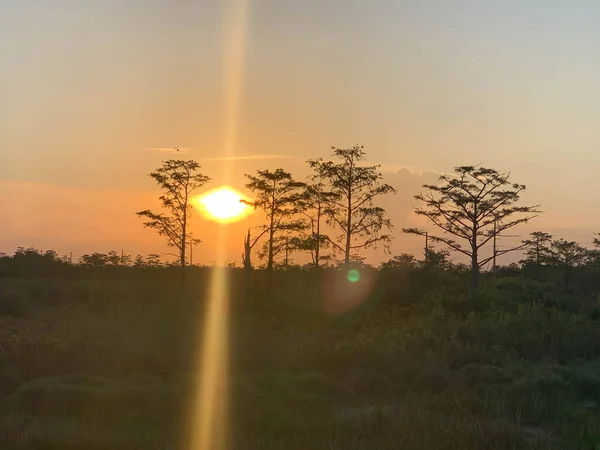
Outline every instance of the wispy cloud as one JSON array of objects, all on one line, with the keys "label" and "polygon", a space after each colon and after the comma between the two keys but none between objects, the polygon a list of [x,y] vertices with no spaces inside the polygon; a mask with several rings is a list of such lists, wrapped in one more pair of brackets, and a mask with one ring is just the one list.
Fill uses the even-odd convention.
[{"label": "wispy cloud", "polygon": [[295,158],[294,156],[281,154],[255,154],[251,155],[245,155],[224,157],[206,158],[202,159],[202,161],[218,161],[241,160],[258,160],[281,159],[290,159]]}]

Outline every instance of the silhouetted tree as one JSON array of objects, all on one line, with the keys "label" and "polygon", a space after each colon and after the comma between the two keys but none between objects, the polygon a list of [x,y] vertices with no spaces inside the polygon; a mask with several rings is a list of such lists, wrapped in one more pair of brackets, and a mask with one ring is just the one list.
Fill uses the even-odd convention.
[{"label": "silhouetted tree", "polygon": [[113,250],[112,250],[107,253],[107,265],[115,267],[121,266],[122,264],[122,259],[120,254]]},{"label": "silhouetted tree", "polygon": [[304,234],[294,239],[293,246],[299,250],[308,252],[311,256],[313,268],[319,269],[321,263],[330,259],[330,255],[322,255],[322,249],[328,248],[329,238],[327,235],[322,233],[323,222],[326,217],[326,212],[330,201],[336,198],[336,194],[326,191],[324,183],[316,181],[313,176],[312,182],[307,184],[304,188],[298,200],[298,210],[307,220],[308,225]]},{"label": "silhouetted tree", "polygon": [[394,188],[387,184],[381,182],[382,176],[377,165],[369,166],[361,166],[360,162],[366,157],[362,145],[346,149],[332,147],[333,155],[341,162],[325,161],[321,158],[308,161],[309,165],[314,169],[320,180],[327,183],[330,196],[327,200],[328,205],[325,211],[329,224],[339,229],[341,233],[336,240],[328,239],[333,247],[344,254],[344,265],[348,267],[355,251],[361,249],[375,247],[381,243],[388,254],[392,236],[384,231],[392,229],[391,221],[386,218],[384,209],[375,205],[375,199],[383,194],[395,193]]},{"label": "silhouetted tree", "polygon": [[251,232],[249,228],[246,236],[244,240],[244,251],[242,254],[242,258],[243,266],[246,272],[251,271],[253,268],[251,258],[251,253],[254,246],[259,240],[252,241],[251,236]]},{"label": "silhouetted tree", "polygon": [[299,189],[305,185],[295,181],[290,173],[279,168],[274,171],[264,170],[258,170],[256,175],[245,174],[249,182],[245,185],[254,195],[254,201],[247,203],[264,212],[267,223],[259,228],[262,230],[252,243],[251,248],[264,236],[267,238],[260,257],[266,257],[269,277],[273,270],[275,258],[287,247],[289,233],[302,230],[305,226],[304,222],[295,218],[298,213],[298,207]]},{"label": "silhouetted tree", "polygon": [[[455,167],[454,176],[444,175],[439,177],[440,185],[424,185],[427,191],[414,197],[424,203],[424,207],[415,209],[416,214],[426,217],[447,235],[455,237],[429,235],[431,240],[445,244],[451,249],[468,256],[471,261],[472,283],[472,292],[476,293],[478,289],[480,268],[493,259],[493,255],[487,258],[480,258],[479,250],[497,235],[521,223],[525,223],[538,215],[538,206],[520,206],[516,205],[525,186],[509,182],[510,173],[500,173],[493,169],[471,166]],[[524,248],[521,245],[496,252],[496,256]],[[465,241],[468,245],[465,249],[455,238]],[[405,232],[419,234],[413,229],[404,229]]]},{"label": "silhouetted tree", "polygon": [[33,247],[24,248],[19,246],[12,257],[8,261],[4,261],[11,267],[7,272],[12,272],[14,276],[43,276],[55,274],[59,272],[66,266],[65,259],[60,257],[54,250],[43,251]]},{"label": "silhouetted tree", "polygon": [[144,268],[145,266],[145,261],[143,256],[141,255],[136,255],[136,256],[134,259],[132,264],[134,268],[138,269],[140,268]]},{"label": "silhouetted tree", "polygon": [[85,254],[80,257],[79,262],[80,265],[88,268],[92,268],[105,267],[108,263],[108,255],[96,252],[91,254]]},{"label": "silhouetted tree", "polygon": [[429,268],[447,269],[450,265],[449,257],[451,253],[446,249],[438,250],[429,245],[427,252],[427,259],[423,262],[423,266]]},{"label": "silhouetted tree", "polygon": [[165,265],[162,261],[161,259],[161,255],[157,254],[148,254],[145,260],[145,266],[148,267],[153,268],[162,267]]},{"label": "silhouetted tree", "polygon": [[588,254],[587,263],[594,266],[600,266],[600,233],[594,233],[593,244],[594,248],[589,250],[588,249]]},{"label": "silhouetted tree", "polygon": [[531,233],[529,238],[522,241],[523,246],[526,250],[525,254],[525,258],[521,260],[521,264],[534,264],[538,266],[544,265],[550,263],[552,254],[550,246],[553,238],[551,234],[539,231],[536,231]]},{"label": "silhouetted tree", "polygon": [[573,268],[583,265],[588,257],[588,250],[574,241],[567,241],[562,238],[551,242],[551,251],[550,260],[554,266],[563,267],[564,279],[564,287],[568,288]]},{"label": "silhouetted tree", "polygon": [[139,217],[146,219],[143,226],[155,229],[160,235],[165,237],[169,246],[175,248],[181,269],[181,277],[182,287],[185,288],[185,274],[187,242],[191,237],[189,233],[189,222],[192,208],[191,201],[192,193],[208,182],[211,179],[200,172],[201,166],[193,160],[186,161],[180,160],[169,160],[163,162],[163,166],[148,175],[156,181],[163,193],[159,198],[166,213],[156,213],[149,210],[144,210],[137,213]]},{"label": "silhouetted tree", "polygon": [[405,253],[401,254],[393,257],[387,261],[382,263],[380,266],[381,269],[402,267],[403,268],[415,268],[418,266],[418,262],[414,255]]}]

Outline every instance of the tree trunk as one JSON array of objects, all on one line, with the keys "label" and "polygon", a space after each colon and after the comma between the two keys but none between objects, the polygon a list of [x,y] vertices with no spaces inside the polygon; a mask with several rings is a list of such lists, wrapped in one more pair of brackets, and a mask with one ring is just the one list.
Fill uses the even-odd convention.
[{"label": "tree trunk", "polygon": [[272,272],[274,264],[273,247],[274,233],[272,229],[271,229],[269,233],[268,254],[268,259],[267,268],[268,272]]},{"label": "tree trunk", "polygon": [[188,193],[186,188],[185,197],[185,201],[183,207],[182,233],[181,242],[180,257],[181,271],[181,287],[184,291],[186,287],[186,263],[187,229],[188,197]]},{"label": "tree trunk", "polygon": [[352,191],[353,169],[353,165],[351,160],[349,171],[348,180],[348,187],[347,185],[348,193],[348,206],[346,228],[345,258],[345,266],[349,268],[350,256],[351,239],[352,213]]},{"label": "tree trunk", "polygon": [[350,262],[351,230],[352,221],[351,208],[351,197],[349,193],[348,200],[348,212],[346,226],[346,232],[345,255],[345,266],[348,267]]},{"label": "tree trunk", "polygon": [[247,235],[244,241],[244,252],[242,256],[245,271],[247,272],[251,270],[252,270],[251,255],[251,250],[252,248],[250,242],[251,237],[250,232],[250,230],[248,230]]},{"label": "tree trunk", "polygon": [[478,252],[478,223],[476,219],[478,212],[478,205],[475,201],[472,227],[471,250],[472,283],[471,288],[471,293],[473,296],[477,294],[478,290],[479,282],[479,275]]},{"label": "tree trunk", "polygon": [[473,295],[476,295],[478,291],[479,283],[479,267],[477,259],[477,253],[475,252],[472,256],[472,262],[471,260],[472,270],[472,283],[471,290]]},{"label": "tree trunk", "polygon": [[247,235],[244,241],[244,252],[242,256],[244,267],[244,289],[242,295],[243,300],[242,304],[247,305],[250,297],[254,292],[253,286],[251,284],[252,271],[251,254],[252,246],[250,242],[251,240],[251,234],[249,229]]},{"label": "tree trunk", "polygon": [[321,213],[320,206],[317,212],[316,225],[316,235],[315,256],[315,269],[317,270],[319,269],[320,261],[320,217]]},{"label": "tree trunk", "polygon": [[185,261],[186,255],[186,231],[185,218],[184,223],[182,241],[181,254],[180,258],[181,274],[181,288],[184,290],[186,287],[186,259]]},{"label": "tree trunk", "polygon": [[351,212],[349,208],[348,212],[347,225],[347,230],[345,248],[345,266],[348,267],[350,262],[350,255],[351,237],[351,233],[350,229],[351,225]]},{"label": "tree trunk", "polygon": [[185,281],[186,283],[185,274],[185,251],[187,243],[186,241],[187,229],[187,215],[184,211],[183,222],[183,232],[181,238],[181,255],[180,259],[181,269],[181,289],[185,289]]},{"label": "tree trunk", "polygon": [[479,268],[478,257],[477,234],[477,229],[474,227],[473,231],[471,253],[472,280],[471,291],[472,295],[476,295],[478,291],[479,283]]},{"label": "tree trunk", "polygon": [[272,214],[271,219],[269,233],[268,251],[267,274],[267,288],[270,293],[272,289],[273,277],[273,270],[274,262],[273,249],[274,231],[273,226],[274,228],[274,220]]}]

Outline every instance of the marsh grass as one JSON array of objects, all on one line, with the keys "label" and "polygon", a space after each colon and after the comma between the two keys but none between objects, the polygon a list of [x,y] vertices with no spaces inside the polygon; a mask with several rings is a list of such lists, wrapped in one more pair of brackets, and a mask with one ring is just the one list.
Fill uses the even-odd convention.
[{"label": "marsh grass", "polygon": [[[593,312],[598,300],[567,296],[545,285],[516,279],[487,284],[480,299],[466,299],[460,290],[427,291],[418,303],[402,300],[395,308],[377,298],[367,300],[373,304],[337,317],[319,311],[315,301],[304,302],[312,288],[296,287],[296,294],[279,287],[286,300],[277,305],[234,307],[231,319],[231,449],[241,449],[551,449],[595,449],[600,441],[600,328]],[[167,289],[148,290],[148,284],[98,281],[48,282],[44,280],[0,280],[0,300],[8,298],[0,315],[0,448],[20,450],[97,449],[179,449],[192,424],[189,413],[199,376],[194,365],[202,320],[202,303],[170,299]]]}]

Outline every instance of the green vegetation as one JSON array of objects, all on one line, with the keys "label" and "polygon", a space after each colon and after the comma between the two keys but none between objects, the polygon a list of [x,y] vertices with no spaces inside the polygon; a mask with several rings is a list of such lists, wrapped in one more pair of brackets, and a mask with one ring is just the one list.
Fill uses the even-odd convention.
[{"label": "green vegetation", "polygon": [[[231,410],[231,449],[595,449],[600,441],[600,299],[586,287],[584,273],[572,272],[570,292],[564,290],[559,276],[556,285],[506,273],[484,274],[478,297],[468,295],[469,271],[401,265],[381,269],[357,268],[361,279],[350,284],[347,271],[330,269],[319,272],[304,270],[275,271],[271,297],[260,290],[265,272],[255,271],[251,293],[234,289],[231,316]],[[18,450],[81,449],[179,449],[193,424],[189,412],[198,378],[196,366],[209,268],[196,268],[188,274],[189,288],[182,299],[177,268],[129,270],[105,275],[101,269],[78,269],[68,278],[5,278],[0,281],[0,410],[0,447]],[[244,270],[230,269],[231,286],[242,285]]]}]

